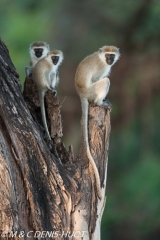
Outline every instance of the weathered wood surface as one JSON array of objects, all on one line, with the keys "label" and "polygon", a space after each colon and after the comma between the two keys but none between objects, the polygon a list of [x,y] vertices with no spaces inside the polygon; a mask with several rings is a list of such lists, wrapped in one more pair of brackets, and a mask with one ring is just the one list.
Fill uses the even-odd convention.
[{"label": "weathered wood surface", "polygon": [[[97,198],[95,182],[89,170],[88,160],[85,153],[82,138],[80,150],[78,157],[75,160],[72,147],[67,150],[62,142],[62,123],[58,98],[53,96],[50,90],[47,93],[45,99],[47,119],[53,141],[48,141],[45,135],[41,119],[39,102],[38,100],[37,91],[31,78],[26,78],[23,93],[15,68],[10,60],[9,53],[2,40],[0,40],[0,142],[0,239],[10,239],[10,232],[17,233],[12,239],[27,239],[27,233],[31,230],[30,236],[34,239],[42,239],[39,237],[34,237],[35,231],[56,231],[60,234],[67,234],[67,231],[76,232],[80,231],[79,237],[73,235],[72,239],[91,239],[96,240],[100,239],[100,223],[105,203],[105,191],[107,171],[108,151],[110,128],[110,112],[97,106],[90,105],[89,114],[89,135],[91,151],[99,170],[101,182],[101,186],[103,190],[103,197],[101,201]],[[70,239],[65,235],[57,237],[53,233],[52,237],[45,236],[45,239]],[[21,231],[24,231],[24,237],[20,236]]]}]

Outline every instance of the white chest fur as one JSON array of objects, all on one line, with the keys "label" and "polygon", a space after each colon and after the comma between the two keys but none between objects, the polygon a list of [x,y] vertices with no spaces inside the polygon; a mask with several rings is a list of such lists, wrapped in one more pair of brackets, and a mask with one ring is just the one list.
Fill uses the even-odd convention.
[{"label": "white chest fur", "polygon": [[106,70],[104,71],[100,71],[93,75],[91,80],[92,82],[96,82],[108,76],[110,72],[111,68],[111,66],[107,66]]},{"label": "white chest fur", "polygon": [[104,71],[100,77],[100,79],[101,79],[108,76],[110,72],[111,68],[111,66],[108,66],[106,70]]}]

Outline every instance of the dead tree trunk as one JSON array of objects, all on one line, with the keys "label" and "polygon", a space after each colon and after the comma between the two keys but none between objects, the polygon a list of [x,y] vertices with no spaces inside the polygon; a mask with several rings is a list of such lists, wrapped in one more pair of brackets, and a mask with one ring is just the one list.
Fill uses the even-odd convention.
[{"label": "dead tree trunk", "polygon": [[0,239],[4,240],[9,239],[70,239],[99,240],[101,219],[105,204],[105,192],[107,171],[108,151],[110,128],[110,112],[96,106],[90,105],[89,114],[89,135],[91,152],[93,156],[100,174],[102,193],[102,198],[101,202],[97,197],[96,188],[94,177],[90,175],[88,160],[85,153],[82,138],[80,151],[76,160],[74,157],[72,147],[67,150],[61,140],[62,136],[62,128],[60,107],[57,97],[53,97],[50,91],[47,92],[45,101],[47,112],[48,123],[52,138],[52,142],[47,142],[41,120],[40,110],[36,88],[31,78],[26,79],[23,94],[16,71],[10,59],[8,50],[1,39],[0,42],[0,143]]}]

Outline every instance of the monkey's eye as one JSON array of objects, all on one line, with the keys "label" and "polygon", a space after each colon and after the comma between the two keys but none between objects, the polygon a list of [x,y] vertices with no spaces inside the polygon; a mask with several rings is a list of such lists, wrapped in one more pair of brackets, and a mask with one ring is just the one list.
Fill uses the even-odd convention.
[{"label": "monkey's eye", "polygon": [[43,52],[43,48],[36,48],[34,49],[36,57],[39,58],[42,56]]},{"label": "monkey's eye", "polygon": [[110,54],[110,59],[113,59],[114,61],[115,55],[114,54]]},{"label": "monkey's eye", "polygon": [[59,56],[52,56],[51,58],[54,65],[56,65],[57,64],[59,60]]},{"label": "monkey's eye", "polygon": [[105,54],[105,57],[108,58],[110,57],[110,54]]}]

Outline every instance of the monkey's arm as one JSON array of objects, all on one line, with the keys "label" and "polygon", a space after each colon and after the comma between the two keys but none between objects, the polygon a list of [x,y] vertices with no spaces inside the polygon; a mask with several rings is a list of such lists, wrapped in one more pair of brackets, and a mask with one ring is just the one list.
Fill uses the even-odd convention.
[{"label": "monkey's arm", "polygon": [[25,69],[26,77],[32,77],[32,75],[33,63],[31,59],[30,62],[30,66],[26,66]]},{"label": "monkey's arm", "polygon": [[54,97],[57,93],[57,91],[55,89],[56,85],[58,84],[59,78],[57,73],[52,73],[50,76],[50,89],[52,90]]},{"label": "monkey's arm", "polygon": [[32,75],[32,67],[28,66],[27,67],[26,65],[25,70],[26,77],[31,77]]},{"label": "monkey's arm", "polygon": [[58,72],[54,73],[52,73],[50,77],[51,79],[51,88],[53,88],[54,89],[57,85],[59,81],[59,79]]}]

